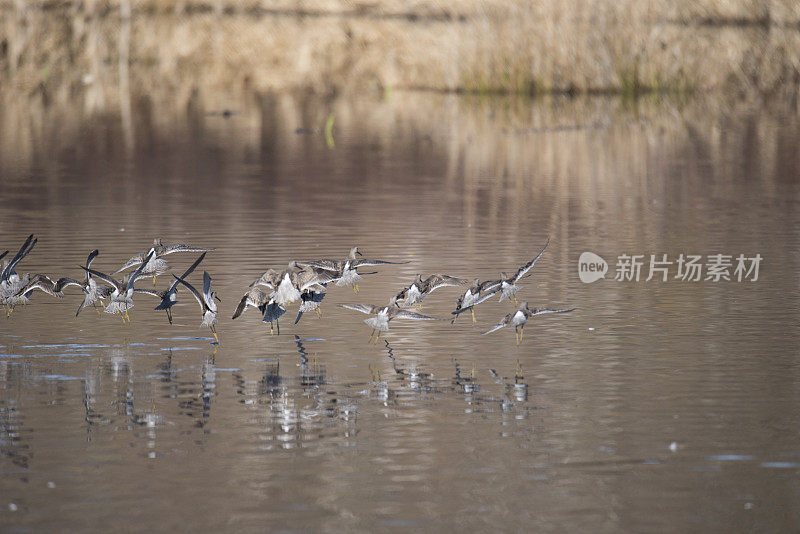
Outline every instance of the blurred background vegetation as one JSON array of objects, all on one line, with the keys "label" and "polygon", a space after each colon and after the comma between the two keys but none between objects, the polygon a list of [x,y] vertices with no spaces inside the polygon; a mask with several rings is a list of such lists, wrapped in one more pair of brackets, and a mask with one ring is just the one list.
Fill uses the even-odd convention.
[{"label": "blurred background vegetation", "polygon": [[[505,169],[508,175],[529,175],[532,169],[546,169],[545,175],[569,181],[596,162],[600,148],[583,139],[584,132],[610,132],[620,153],[628,153],[634,136],[647,146],[701,147],[714,155],[733,140],[727,132],[731,123],[753,124],[747,147],[758,137],[768,148],[758,164],[775,167],[784,151],[774,121],[798,114],[797,99],[800,82],[800,3],[788,0],[678,0],[670,2],[555,0],[464,0],[447,4],[428,0],[273,0],[121,0],[47,1],[0,0],[0,161],[22,181],[40,154],[55,152],[67,157],[90,158],[119,149],[129,154],[172,146],[180,139],[202,139],[222,153],[247,161],[255,153],[308,155],[308,143],[323,143],[322,129],[335,118],[336,136],[358,131],[386,150],[394,150],[400,134],[437,148],[455,170]],[[609,169],[598,177],[612,184],[620,169]],[[216,121],[230,111],[237,115],[236,126]],[[638,135],[617,127],[635,124]],[[348,145],[337,138],[337,153]]]},{"label": "blurred background vegetation", "polygon": [[[431,91],[490,93],[604,93],[632,95],[650,92],[697,92],[718,91],[747,96],[797,92],[800,81],[800,2],[789,0],[681,0],[658,2],[631,0],[604,1],[566,0],[469,0],[447,3],[430,0],[273,0],[94,0],[72,1],[0,0],[0,60],[4,88],[22,94],[67,92],[129,84],[133,92],[161,90],[186,94],[199,88],[228,91],[244,88],[257,91],[309,90],[326,94],[345,91],[410,89]],[[103,89],[97,89],[91,97],[103,101]]]}]

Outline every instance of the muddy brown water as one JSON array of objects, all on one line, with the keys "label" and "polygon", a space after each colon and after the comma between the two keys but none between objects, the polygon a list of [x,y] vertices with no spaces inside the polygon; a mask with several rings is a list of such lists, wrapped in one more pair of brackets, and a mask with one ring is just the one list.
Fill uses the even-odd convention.
[{"label": "muddy brown water", "polygon": [[[431,94],[326,100],[274,96],[172,107],[134,97],[128,118],[60,106],[5,102],[0,148],[0,249],[14,252],[31,232],[39,243],[18,270],[76,277],[89,250],[100,249],[95,268],[112,271],[156,237],[216,248],[189,280],[199,286],[207,269],[221,298],[218,347],[200,324],[200,307],[182,290],[172,326],[147,295],[136,295],[131,324],[90,309],[75,317],[81,295],[71,287],[62,301],[40,293],[0,322],[0,521],[6,531],[146,530],[259,531],[485,530],[579,532],[788,531],[800,524],[800,391],[798,283],[800,268],[800,120],[791,102],[764,107],[603,99],[485,100]],[[489,301],[476,308],[477,321],[394,322],[378,344],[369,344],[365,315],[336,306],[348,302],[383,304],[417,273],[493,278],[530,260],[550,237],[551,243],[518,294],[534,306],[576,308],[574,313],[532,318],[518,347],[512,329],[479,335],[514,309],[514,303]],[[272,335],[252,308],[234,322],[230,316],[248,284],[267,267],[283,268],[291,258],[343,257],[354,244],[370,257],[406,263],[373,268],[358,292],[331,286],[320,317],[310,312],[295,326],[296,304],[282,319],[280,335]],[[578,258],[589,250],[609,263],[606,278],[587,285],[579,277]],[[449,318],[459,290],[444,287],[425,299],[422,313]],[[643,255],[640,280],[615,280],[621,255]],[[701,281],[676,278],[680,255],[701,255]],[[732,256],[728,281],[705,280],[715,254]],[[736,257],[762,257],[758,274],[736,281]],[[674,263],[648,281],[651,253]],[[167,259],[181,272],[196,256],[176,253]]]}]

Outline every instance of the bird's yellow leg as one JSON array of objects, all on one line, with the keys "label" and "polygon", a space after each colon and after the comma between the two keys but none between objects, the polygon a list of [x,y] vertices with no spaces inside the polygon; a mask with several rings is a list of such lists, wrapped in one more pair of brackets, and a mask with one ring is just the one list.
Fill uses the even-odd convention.
[{"label": "bird's yellow leg", "polygon": [[473,323],[474,325],[477,322],[474,311],[474,308],[472,308],[471,311]]},{"label": "bird's yellow leg", "polygon": [[212,326],[211,330],[215,340],[219,345],[219,338],[217,333],[214,327]]},{"label": "bird's yellow leg", "polygon": [[356,295],[359,291],[359,288],[358,283],[354,283],[353,286],[354,292]]},{"label": "bird's yellow leg", "polygon": [[380,336],[380,330],[378,330],[377,335],[375,339],[375,343],[377,346]]},{"label": "bird's yellow leg", "polygon": [[125,317],[129,323],[130,321],[131,323],[131,319],[130,317],[127,308],[124,313],[125,313]]},{"label": "bird's yellow leg", "polygon": [[520,342],[522,341],[524,334],[524,325],[522,325],[520,329]]},{"label": "bird's yellow leg", "polygon": [[273,327],[273,325],[270,321],[270,335],[272,336],[274,332]]},{"label": "bird's yellow leg", "polygon": [[154,275],[153,278],[153,286],[156,287],[156,275]]},{"label": "bird's yellow leg", "polygon": [[368,343],[371,343],[374,335],[375,335],[375,330],[373,329],[370,335]]},{"label": "bird's yellow leg", "polygon": [[322,318],[322,311],[320,307],[317,307],[316,309],[318,317],[321,318]]}]

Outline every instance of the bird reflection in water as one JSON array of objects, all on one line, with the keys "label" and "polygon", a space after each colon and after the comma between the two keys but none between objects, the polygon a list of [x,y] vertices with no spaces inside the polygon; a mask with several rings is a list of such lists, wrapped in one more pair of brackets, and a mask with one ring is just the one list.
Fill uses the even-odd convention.
[{"label": "bird reflection in water", "polygon": [[[210,418],[212,400],[216,393],[216,345],[215,350],[206,356],[199,367],[199,378],[189,381],[185,379],[180,380],[176,374],[173,380],[169,381],[169,398],[177,398],[181,399],[178,404],[181,414],[190,417],[193,421],[196,428],[204,429],[204,434],[209,432],[205,430]],[[173,386],[176,388],[173,395]],[[167,374],[171,376],[172,372]]]},{"label": "bird reflection in water", "polygon": [[408,367],[398,367],[397,361],[392,348],[388,340],[384,340],[386,347],[388,356],[391,361],[395,374],[399,376],[410,389],[415,390],[428,390],[431,385],[431,375],[418,366]]},{"label": "bird reflection in water", "polygon": [[454,357],[453,361],[455,369],[454,376],[452,381],[455,391],[463,394],[465,401],[469,407],[465,411],[472,414],[475,405],[481,406],[484,399],[476,398],[476,394],[481,390],[477,380],[477,373],[476,364],[473,362],[471,369],[467,374],[463,374],[459,363]]},{"label": "bird reflection in water", "polygon": [[276,359],[276,360],[267,361],[264,372],[258,384],[258,392],[259,398],[271,398],[280,394],[283,380],[280,375],[280,361]]},{"label": "bird reflection in water", "polygon": [[[0,457],[10,459],[15,466],[25,469],[29,468],[30,461],[33,457],[33,452],[24,438],[28,433],[24,425],[24,415],[20,411],[19,403],[14,398],[0,398]],[[22,382],[22,367],[17,365],[11,365],[7,362],[0,360],[0,389],[6,389],[9,385]],[[11,469],[4,472],[10,473]]]},{"label": "bird reflection in water", "polygon": [[295,341],[300,359],[301,374],[300,383],[304,388],[311,387],[316,387],[325,384],[325,368],[319,362],[318,358],[314,356],[309,364],[308,354],[302,341],[306,341],[295,334]]},{"label": "bird reflection in water", "polygon": [[91,442],[93,437],[93,428],[98,425],[107,424],[111,421],[96,409],[98,395],[101,382],[100,369],[96,368],[88,370],[83,382],[84,392],[84,404],[86,428],[86,438],[87,442]]}]

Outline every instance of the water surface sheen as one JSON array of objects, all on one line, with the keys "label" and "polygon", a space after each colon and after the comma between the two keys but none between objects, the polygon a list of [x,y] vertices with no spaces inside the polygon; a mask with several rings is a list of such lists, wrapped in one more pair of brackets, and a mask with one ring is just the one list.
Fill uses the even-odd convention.
[{"label": "water surface sheen", "polygon": [[[133,99],[131,120],[87,112],[65,113],[60,104],[6,103],[2,115],[21,127],[0,129],[0,250],[16,250],[31,231],[40,241],[18,270],[81,277],[79,266],[93,247],[101,251],[93,267],[110,272],[157,237],[216,248],[189,281],[198,286],[206,269],[221,299],[220,346],[213,346],[196,302],[182,290],[172,326],[150,296],[137,295],[131,323],[89,309],[74,317],[81,295],[71,287],[62,301],[39,292],[0,323],[0,519],[6,530],[83,530],[114,525],[123,530],[357,531],[470,528],[481,530],[579,532],[787,531],[800,523],[800,484],[798,321],[800,124],[795,107],[754,109],[695,102],[622,102],[607,99],[516,101],[401,94],[381,99],[244,98],[226,104],[237,112],[228,116],[203,103],[186,107]],[[517,348],[511,328],[480,336],[515,306],[495,299],[477,307],[477,325],[464,315],[456,322],[395,322],[378,344],[369,344],[365,316],[335,305],[348,302],[383,304],[417,273],[493,278],[530,260],[550,236],[551,244],[518,294],[534,306],[578,309],[570,314],[534,318]],[[320,318],[311,312],[294,326],[295,306],[283,318],[280,335],[271,336],[252,308],[234,322],[230,317],[246,286],[266,267],[283,268],[291,258],[343,257],[354,244],[367,256],[407,263],[379,267],[361,282],[361,291],[331,287]],[[758,281],[676,281],[646,280],[650,254],[762,255]],[[583,285],[578,276],[578,256],[592,250],[610,263],[606,279]],[[423,313],[449,318],[459,291],[445,287],[424,300]],[[617,258],[624,253],[646,255],[640,281],[614,281]],[[169,256],[177,273],[190,264],[194,255]],[[336,118],[332,141],[321,131],[329,114]]]}]

